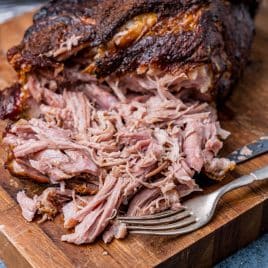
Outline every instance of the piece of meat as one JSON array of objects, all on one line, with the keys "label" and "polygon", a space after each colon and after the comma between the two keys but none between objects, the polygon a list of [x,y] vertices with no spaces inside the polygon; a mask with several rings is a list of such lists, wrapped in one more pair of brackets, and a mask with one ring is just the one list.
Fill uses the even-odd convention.
[{"label": "piece of meat", "polygon": [[98,192],[99,186],[99,182],[97,181],[92,180],[91,178],[89,179],[79,178],[80,176],[76,179],[75,178],[70,181],[68,181],[66,187],[75,191],[77,194],[82,195],[94,195]]},{"label": "piece of meat", "polygon": [[[123,81],[131,75],[136,80],[144,80],[143,85],[155,77],[162,79],[163,73],[175,82],[177,76],[182,77],[175,83],[167,83],[167,87],[177,91],[181,88],[196,88],[198,97],[209,100],[228,95],[230,88],[240,75],[247,61],[254,31],[253,17],[259,1],[225,1],[221,0],[211,1],[187,1],[173,0],[163,1],[157,0],[147,1],[141,0],[137,2],[132,0],[123,1],[119,0],[109,1],[81,1],[66,0],[62,1],[52,1],[36,13],[33,24],[27,31],[21,44],[9,50],[8,57],[10,62],[18,72],[23,86],[27,81],[29,73],[55,80],[59,85],[66,86],[74,85],[83,81],[90,81],[92,76],[118,78]],[[71,72],[78,75],[67,75]],[[97,88],[91,87],[92,92]]]},{"label": "piece of meat", "polygon": [[102,236],[104,243],[110,243],[113,239],[114,238],[118,239],[122,239],[126,237],[127,235],[127,227],[125,223],[124,223],[117,222],[113,223],[111,227],[106,231],[104,233]]},{"label": "piece of meat", "polygon": [[25,219],[30,222],[31,221],[32,221],[38,209],[38,197],[36,196],[33,197],[33,199],[28,197],[27,196],[24,191],[22,191],[17,194],[17,200],[22,210],[22,214]]},{"label": "piece of meat", "polygon": [[58,213],[64,204],[68,202],[72,197],[72,192],[69,190],[63,191],[63,192],[56,188],[48,188],[39,196],[35,195],[33,198],[29,198],[25,193],[25,191],[22,191],[17,194],[17,200],[22,210],[23,217],[28,221],[32,221],[36,214],[42,215],[40,222],[53,219]]},{"label": "piece of meat", "polygon": [[85,87],[85,92],[90,99],[95,102],[103,109],[108,109],[117,103],[118,103],[117,99],[111,94],[108,91],[106,87],[106,90],[100,86],[96,85],[96,83],[90,83],[92,84],[87,84]]},{"label": "piece of meat", "polygon": [[20,84],[17,83],[12,86],[0,92],[0,119],[5,119],[10,118],[8,119],[13,119],[22,111],[23,107],[23,102],[21,96],[21,91]]},{"label": "piece of meat", "polygon": [[[111,194],[94,208],[89,201],[89,205],[91,205],[91,210],[87,205],[83,208],[87,210],[87,215],[81,219],[81,215],[79,215],[80,223],[76,225],[74,233],[62,236],[62,241],[65,241],[77,244],[89,243],[93,242],[100,233],[104,230],[111,220],[115,210],[117,211],[121,203],[119,199],[122,199],[122,187],[124,184],[123,180],[119,179],[115,182],[113,190],[109,193]],[[73,222],[79,213],[79,210],[74,217],[68,220],[69,222]],[[99,192],[95,198],[96,199],[98,198]]]},{"label": "piece of meat", "polygon": [[70,228],[74,227],[77,223],[82,221],[94,208],[99,207],[101,203],[105,202],[111,191],[115,185],[116,181],[114,177],[109,176],[108,179],[107,177],[103,186],[94,198],[89,202],[75,214],[72,217],[65,220],[64,225],[65,228]]},{"label": "piece of meat", "polygon": [[220,161],[216,158],[214,158],[210,161],[206,162],[204,166],[205,174],[214,179],[216,179],[221,180],[226,174],[226,170],[232,170],[235,168],[235,164],[233,163],[230,167],[230,162],[226,159],[224,159]]},{"label": "piece of meat", "polygon": [[142,210],[142,208],[146,206],[147,204],[156,199],[161,195],[161,191],[159,188],[156,188],[152,189],[146,189],[142,190],[136,195],[134,197],[130,203],[128,207],[127,215],[130,216],[146,215],[146,211],[145,214]]},{"label": "piece of meat", "polygon": [[[11,133],[13,132],[13,134],[9,134],[2,141],[8,145],[14,145],[13,152],[16,161],[12,161],[10,167],[15,174],[16,170],[18,175],[26,175],[31,176],[32,172],[29,171],[35,169],[45,177],[50,178],[51,182],[56,182],[65,179],[71,178],[84,173],[89,173],[93,175],[98,175],[98,168],[92,161],[90,156],[85,147],[82,146],[73,142],[70,137],[70,133],[66,130],[57,127],[51,128],[48,124],[37,119],[32,119],[28,122],[24,122],[25,128],[35,136],[30,140],[28,136],[24,136],[22,140],[15,145],[13,141],[8,137],[16,134],[18,128],[16,125],[11,128]],[[17,159],[23,159],[24,157],[26,163],[28,163],[29,169],[19,169]],[[19,127],[24,123],[20,122]],[[21,161],[20,164],[24,164]]]},{"label": "piece of meat", "polygon": [[17,176],[33,179],[31,180],[41,183],[47,183],[49,182],[49,178],[43,174],[38,170],[37,170],[31,166],[31,165],[28,161],[21,159],[14,159],[9,163],[8,164],[8,168],[11,173]]},{"label": "piece of meat", "polygon": [[41,221],[50,220],[54,218],[59,212],[64,204],[68,202],[72,197],[72,191],[68,190],[61,191],[60,189],[54,188],[47,188],[38,198],[38,204],[39,202],[38,209],[38,214],[40,214],[43,216],[41,220]]},{"label": "piece of meat", "polygon": [[[170,90],[185,95],[190,95],[203,100],[210,100],[227,96],[231,87],[240,75],[247,61],[254,31],[253,18],[258,2],[253,0],[245,1],[240,0],[232,1],[181,1],[177,0],[161,1],[136,1],[129,0],[122,3],[118,0],[112,1],[78,1],[66,0],[62,2],[53,1],[41,9],[35,16],[33,26],[28,29],[20,45],[11,49],[8,54],[9,61],[18,72],[21,85],[14,85],[13,89],[8,89],[0,93],[0,118],[12,118],[27,107],[26,101],[29,95],[29,89],[24,84],[29,85],[29,79],[34,76],[41,80],[46,79],[56,84],[59,89],[76,87],[87,88],[91,91],[93,101],[101,101],[100,105],[106,108],[117,101],[113,96],[102,98],[108,92],[96,90],[107,86],[106,82],[100,81],[99,85],[95,86],[88,82],[96,80],[96,75],[105,79],[120,99],[123,95],[119,93],[128,90],[143,92],[161,91],[166,97]],[[118,45],[119,40],[125,40],[123,46]],[[115,7],[122,7],[110,13]],[[225,14],[230,14],[226,20]]]}]

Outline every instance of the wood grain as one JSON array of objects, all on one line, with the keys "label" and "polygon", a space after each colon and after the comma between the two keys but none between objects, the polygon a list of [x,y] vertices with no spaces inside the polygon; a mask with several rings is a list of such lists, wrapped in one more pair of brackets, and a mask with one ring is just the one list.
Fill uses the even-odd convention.
[{"label": "wood grain", "polygon": [[[215,216],[210,224],[193,233],[179,237],[159,237],[131,235],[126,239],[106,245],[100,241],[92,245],[76,246],[61,242],[60,238],[64,231],[62,225],[62,218],[58,217],[55,221],[39,225],[35,223],[29,224],[24,221],[14,198],[17,191],[22,188],[31,193],[37,193],[42,189],[37,184],[11,177],[0,163],[0,234],[1,257],[12,267],[68,267],[150,267],[154,266],[163,267],[207,267],[211,266],[258,237],[261,232],[268,232],[268,181],[256,182],[250,186],[239,189],[225,195],[218,207]],[[224,127],[233,133],[226,143],[223,155],[261,136],[268,134],[268,31],[268,12],[263,8],[257,18],[257,32],[250,61],[248,65],[243,78],[226,104],[225,111],[221,113],[221,120]],[[13,20],[0,26],[0,76],[0,88],[12,82],[15,78],[14,73],[6,63],[3,56],[9,47],[19,42],[24,31],[31,21],[31,15],[29,14]],[[268,164],[268,155],[263,155],[257,159],[241,165],[223,182],[204,187],[205,191],[212,191],[236,177]],[[4,152],[0,149],[1,158],[4,158]]]}]

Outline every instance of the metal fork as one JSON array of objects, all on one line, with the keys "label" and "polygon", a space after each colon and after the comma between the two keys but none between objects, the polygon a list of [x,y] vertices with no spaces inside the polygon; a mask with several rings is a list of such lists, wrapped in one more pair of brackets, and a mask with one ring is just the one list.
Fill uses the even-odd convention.
[{"label": "metal fork", "polygon": [[[117,217],[117,220],[122,223],[125,223],[130,233],[157,235],[178,235],[187,233],[198,229],[207,224],[213,217],[219,199],[226,193],[232,190],[252,183],[257,180],[262,180],[268,178],[268,166],[255,171],[247,175],[245,175],[234,180],[213,192],[205,195],[199,195],[184,202],[182,208],[176,211],[170,210],[160,213],[154,215],[122,217]],[[251,159],[256,156],[262,153],[268,152],[268,137],[264,137],[259,140],[246,146],[253,152],[249,155],[243,155],[243,161]],[[238,163],[242,161],[242,158],[237,156],[241,155],[241,150],[243,153],[243,148],[241,148],[232,153],[229,157],[233,159]]]}]

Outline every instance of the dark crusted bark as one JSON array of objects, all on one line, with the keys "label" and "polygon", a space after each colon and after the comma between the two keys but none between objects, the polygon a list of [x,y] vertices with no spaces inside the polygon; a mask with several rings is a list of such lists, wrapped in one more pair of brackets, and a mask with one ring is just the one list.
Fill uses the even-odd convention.
[{"label": "dark crusted bark", "polygon": [[[27,30],[21,43],[8,51],[8,60],[18,72],[22,85],[27,79],[27,73],[33,73],[56,79],[59,88],[71,87],[85,81],[73,77],[65,69],[80,57],[83,61],[92,47],[105,47],[122,25],[137,15],[152,12],[157,13],[158,21],[150,30],[134,42],[123,48],[115,47],[106,50],[105,55],[95,60],[94,74],[100,78],[112,75],[124,75],[135,71],[139,66],[151,67],[164,71],[173,72],[177,70],[187,70],[203,64],[207,65],[212,74],[212,86],[208,93],[210,100],[216,96],[220,99],[228,94],[232,85],[239,77],[247,61],[254,33],[254,26],[253,17],[259,1],[252,0],[232,0],[228,1],[218,0],[211,1],[199,0],[119,0],[88,1],[84,0],[55,0],[50,2],[35,14],[32,26]],[[78,38],[71,51],[59,57],[50,52],[61,48],[66,41],[72,39]],[[184,27],[174,30],[184,14],[196,15],[198,19],[189,27]],[[0,118],[4,118],[11,113],[6,110],[8,101],[12,103],[13,97],[8,97],[9,89],[2,98]],[[54,78],[55,70],[59,74]],[[14,106],[14,111],[19,111]]]},{"label": "dark crusted bark", "polygon": [[[251,42],[253,29],[253,22],[247,10],[249,6],[253,6],[256,1],[236,1],[231,5],[225,1],[207,1],[201,0],[189,1],[168,0],[164,1],[156,0],[147,1],[143,0],[138,1],[130,0],[120,1],[116,0],[110,1],[86,1],[67,0],[63,1],[52,1],[40,10],[34,17],[34,24],[26,32],[22,44],[9,50],[8,57],[15,69],[20,70],[25,63],[31,68],[56,67],[59,63],[56,57],[46,55],[50,51],[59,48],[63,42],[74,36],[80,36],[77,46],[79,51],[86,46],[91,47],[98,46],[107,42],[124,23],[136,15],[148,12],[157,12],[159,17],[169,17],[181,13],[194,11],[203,6],[201,17],[193,31],[180,31],[175,34],[161,34],[161,28],[156,25],[152,30],[150,34],[146,35],[123,52],[119,50],[98,62],[97,75],[104,76],[115,71],[125,72],[135,68],[141,63],[147,63],[152,61],[165,67],[171,63],[182,65],[211,60],[212,54],[220,54],[219,46],[226,46],[226,52],[230,54],[230,49],[236,49],[239,53],[238,58],[245,58]],[[221,40],[226,36],[232,37]]]},{"label": "dark crusted bark", "polygon": [[20,89],[20,85],[17,83],[12,86],[8,88],[7,88],[2,92],[0,92],[0,118],[3,119],[9,118],[12,119],[21,111],[22,104],[21,106],[21,100],[20,93],[21,93]]}]

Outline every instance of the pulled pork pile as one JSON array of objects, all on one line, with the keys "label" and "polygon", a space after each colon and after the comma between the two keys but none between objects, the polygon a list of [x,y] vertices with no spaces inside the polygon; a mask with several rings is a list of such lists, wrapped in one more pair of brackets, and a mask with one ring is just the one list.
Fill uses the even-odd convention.
[{"label": "pulled pork pile", "polygon": [[[126,226],[118,224],[114,219],[120,212],[129,215],[144,215],[156,213],[170,208],[175,210],[181,207],[180,198],[200,189],[193,179],[194,174],[203,172],[216,179],[221,179],[227,171],[233,168],[235,164],[226,159],[215,157],[223,145],[220,139],[225,139],[229,134],[220,127],[215,111],[209,104],[181,98],[172,93],[160,94],[157,90],[152,94],[144,95],[131,93],[127,95],[121,91],[122,100],[117,99],[106,83],[106,88],[96,82],[92,82],[76,91],[53,92],[34,77],[29,77],[27,84],[34,106],[38,108],[30,120],[22,119],[10,126],[4,138],[4,143],[10,148],[9,169],[14,174],[29,177],[40,182],[48,182],[56,187],[47,188],[41,196],[27,197],[24,192],[19,192],[17,198],[26,220],[32,221],[37,214],[43,215],[41,221],[52,218],[62,209],[64,216],[64,227],[69,229],[74,228],[74,232],[62,236],[62,240],[76,244],[91,243],[104,231],[103,240],[108,243],[113,237],[120,238],[126,236]],[[98,192],[94,195],[83,195],[65,188],[65,184],[80,177],[86,177],[87,181],[98,182]],[[122,206],[129,208],[123,211]]]},{"label": "pulled pork pile", "polygon": [[6,165],[14,175],[26,177],[49,186],[40,196],[28,197],[25,192],[19,192],[17,198],[26,220],[30,221],[39,216],[41,221],[50,220],[62,211],[64,216],[64,227],[74,231],[62,236],[62,240],[75,244],[92,243],[101,233],[105,242],[111,241],[113,237],[122,239],[126,234],[126,226],[115,221],[116,215],[144,215],[156,213],[168,209],[179,210],[181,198],[200,189],[192,177],[201,171],[214,179],[222,179],[227,171],[235,167],[228,159],[216,157],[222,146],[222,141],[229,133],[220,128],[215,109],[205,102],[223,101],[229,94],[232,87],[241,75],[248,59],[254,32],[254,17],[259,1],[253,0],[125,0],[51,0],[34,15],[32,26],[28,28],[20,43],[8,51],[7,58],[18,75],[18,82],[0,93],[0,119],[19,120],[7,128],[3,142],[8,149],[9,157]]},{"label": "pulled pork pile", "polygon": [[34,15],[33,24],[29,27],[20,43],[9,50],[6,56],[18,75],[18,82],[0,93],[0,119],[20,120],[6,128],[4,142],[9,151],[7,166],[14,175],[27,177],[50,186],[40,196],[28,197],[25,192],[19,192],[17,198],[26,220],[30,221],[39,216],[41,221],[52,219],[62,210],[64,217],[64,227],[74,231],[61,237],[63,241],[79,244],[93,242],[101,233],[105,242],[111,241],[113,237],[122,238],[126,235],[126,226],[115,221],[117,215],[144,215],[156,213],[168,209],[180,209],[180,198],[200,189],[193,179],[194,174],[202,172],[215,179],[222,179],[227,171],[235,167],[228,159],[216,157],[222,146],[222,141],[229,133],[220,128],[215,109],[206,102],[223,101],[229,94],[232,87],[242,73],[248,59],[254,32],[254,17],[259,1],[253,0],[138,0],[105,0],[99,1],[77,0],[51,0]]}]

